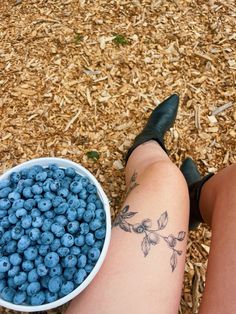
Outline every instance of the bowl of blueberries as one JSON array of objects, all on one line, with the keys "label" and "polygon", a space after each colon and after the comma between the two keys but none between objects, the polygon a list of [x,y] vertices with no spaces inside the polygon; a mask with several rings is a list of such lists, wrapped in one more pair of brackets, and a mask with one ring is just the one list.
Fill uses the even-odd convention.
[{"label": "bowl of blueberries", "polygon": [[83,291],[93,279],[99,270],[105,258],[109,246],[111,231],[111,223],[109,202],[101,186],[94,176],[86,169],[80,165],[67,159],[49,158],[34,159],[23,163],[9,170],[0,177],[0,305],[18,311],[33,312],[47,310],[57,307],[71,300]]}]

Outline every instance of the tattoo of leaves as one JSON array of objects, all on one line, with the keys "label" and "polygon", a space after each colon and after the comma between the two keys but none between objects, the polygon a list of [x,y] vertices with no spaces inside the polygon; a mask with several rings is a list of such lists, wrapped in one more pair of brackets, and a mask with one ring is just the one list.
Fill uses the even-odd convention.
[{"label": "tattoo of leaves", "polygon": [[143,234],[143,239],[141,243],[141,249],[145,257],[148,255],[151,248],[151,246],[155,246],[159,243],[162,238],[171,250],[172,252],[170,259],[170,264],[172,272],[174,271],[177,265],[177,257],[182,255],[182,251],[176,249],[178,242],[184,240],[187,232],[180,231],[176,238],[172,233],[165,237],[158,232],[165,228],[168,222],[168,215],[167,211],[163,212],[157,221],[157,229],[152,229],[152,221],[148,218],[143,220],[139,223],[132,224],[126,221],[126,220],[131,218],[135,216],[138,212],[133,212],[129,210],[130,206],[126,205],[121,211],[114,221],[113,226],[119,226],[123,230],[130,233]]},{"label": "tattoo of leaves", "polygon": [[131,178],[130,182],[126,195],[126,197],[130,194],[132,190],[138,186],[139,186],[139,185],[136,180],[137,180],[137,172],[134,172],[134,173]]}]

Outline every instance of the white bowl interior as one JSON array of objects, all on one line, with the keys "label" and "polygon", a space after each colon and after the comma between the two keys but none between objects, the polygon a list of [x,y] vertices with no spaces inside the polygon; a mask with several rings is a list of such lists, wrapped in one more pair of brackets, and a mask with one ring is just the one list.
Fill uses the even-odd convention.
[{"label": "white bowl interior", "polygon": [[41,165],[42,167],[46,167],[50,164],[55,163],[61,168],[73,167],[76,171],[80,175],[88,177],[93,184],[97,187],[97,192],[103,204],[106,215],[106,235],[102,251],[100,256],[95,266],[91,272],[85,280],[74,290],[66,296],[54,302],[38,306],[18,305],[8,302],[0,298],[0,305],[13,310],[28,312],[45,311],[62,305],[73,299],[83,291],[93,279],[99,270],[104,260],[107,253],[108,247],[110,242],[111,230],[111,225],[110,208],[108,199],[101,186],[97,180],[89,171],[79,164],[72,161],[66,159],[46,157],[47,158],[40,158],[31,160],[23,163],[14,167],[6,172],[1,176],[0,175],[0,180],[8,178],[11,173],[16,171],[20,171],[25,168],[31,167],[35,165]]}]

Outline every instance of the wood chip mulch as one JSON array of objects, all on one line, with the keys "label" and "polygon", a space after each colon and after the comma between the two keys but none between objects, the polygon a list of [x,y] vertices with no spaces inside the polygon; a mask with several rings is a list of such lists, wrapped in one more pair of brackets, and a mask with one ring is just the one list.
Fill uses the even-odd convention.
[{"label": "wood chip mulch", "polygon": [[[167,136],[167,145],[171,152],[171,158],[178,166],[186,156],[191,156],[197,163],[203,174],[209,171],[216,171],[236,161],[236,94],[235,90],[236,72],[236,12],[234,0],[172,0],[95,0],[2,0],[0,6],[0,172],[29,159],[44,156],[64,157],[80,163],[89,169],[101,182],[111,202],[112,216],[119,211],[125,190],[123,155],[155,106],[174,91],[180,93],[181,103],[176,123]],[[197,313],[204,286],[211,235],[210,230],[203,226],[196,231],[190,233],[189,238],[182,299],[179,313]],[[86,155],[90,151],[97,151],[99,160],[92,160]],[[9,310],[1,308],[0,313],[14,313]],[[63,313],[63,308],[48,313]]]}]

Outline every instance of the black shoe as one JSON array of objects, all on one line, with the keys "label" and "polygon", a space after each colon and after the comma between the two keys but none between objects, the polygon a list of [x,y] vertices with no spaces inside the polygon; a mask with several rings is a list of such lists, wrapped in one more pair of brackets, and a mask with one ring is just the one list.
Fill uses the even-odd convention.
[{"label": "black shoe", "polygon": [[200,223],[204,222],[200,212],[199,205],[200,196],[202,187],[203,187],[204,183],[214,175],[215,174],[211,173],[206,176],[202,178],[197,168],[197,167],[191,158],[188,158],[183,161],[182,167],[181,165],[180,169],[184,176],[187,182],[189,191],[190,203],[190,212],[189,229],[192,230],[196,229],[199,225]]},{"label": "black shoe", "polygon": [[136,137],[133,144],[128,151],[125,160],[127,164],[128,159],[135,148],[144,143],[148,141],[153,140],[157,141],[163,149],[167,152],[164,143],[164,136],[166,132],[172,127],[176,118],[178,108],[179,100],[179,96],[176,94],[174,94],[165,100],[159,105],[154,109],[145,126],[141,133]]}]

